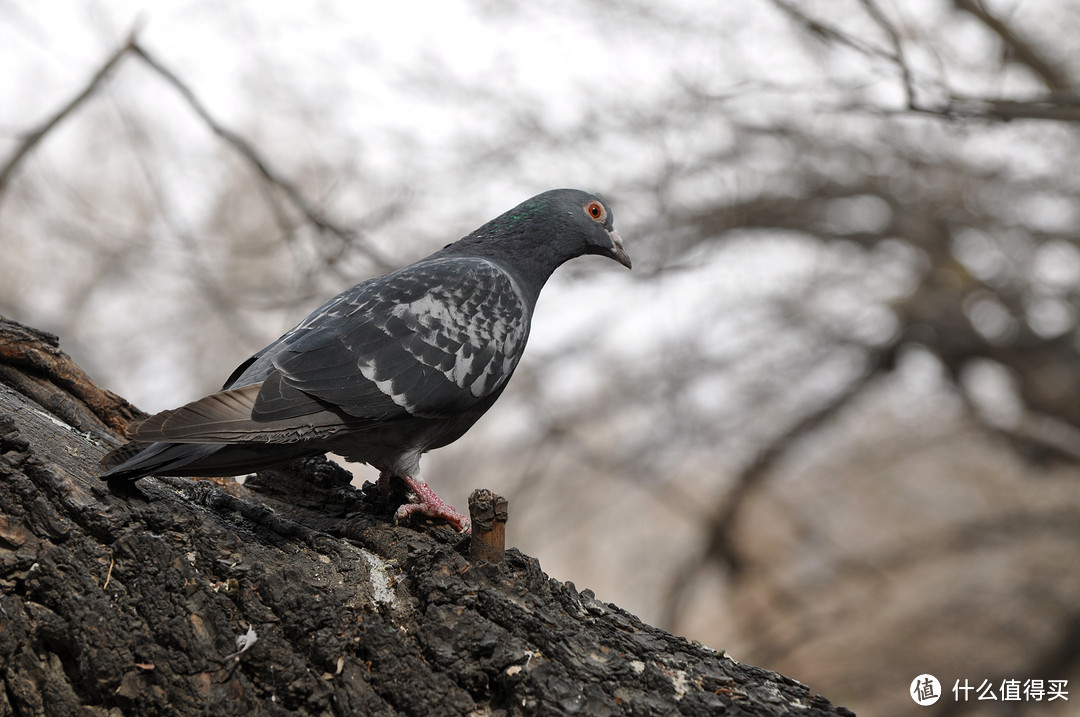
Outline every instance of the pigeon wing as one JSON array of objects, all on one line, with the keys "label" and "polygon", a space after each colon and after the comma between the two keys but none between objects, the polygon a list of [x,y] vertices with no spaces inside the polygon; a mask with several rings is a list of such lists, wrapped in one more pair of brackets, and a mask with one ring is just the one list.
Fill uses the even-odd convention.
[{"label": "pigeon wing", "polygon": [[443,258],[414,265],[360,285],[327,304],[282,338],[280,347],[271,347],[274,371],[265,378],[251,414],[255,421],[278,421],[331,408],[358,420],[380,421],[411,416],[434,418],[453,416],[474,406],[503,387],[516,367],[527,338],[530,316],[529,304],[513,278],[495,264],[480,258]]}]

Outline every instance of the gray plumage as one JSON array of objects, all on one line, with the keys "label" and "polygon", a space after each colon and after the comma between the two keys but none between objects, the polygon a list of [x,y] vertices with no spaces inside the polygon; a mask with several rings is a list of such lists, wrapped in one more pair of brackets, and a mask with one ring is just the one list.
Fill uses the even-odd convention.
[{"label": "gray plumage", "polygon": [[606,255],[629,267],[630,262],[612,225],[612,211],[597,197],[577,190],[560,189],[535,196],[442,250],[403,268],[357,284],[322,305],[291,330],[239,366],[218,393],[146,419],[128,430],[133,441],[106,457],[104,478],[133,480],[145,475],[234,475],[264,468],[297,457],[331,451],[399,477],[416,476],[421,453],[446,445],[463,435],[502,393],[524,350],[537,297],[550,274],[565,261],[586,254]]}]

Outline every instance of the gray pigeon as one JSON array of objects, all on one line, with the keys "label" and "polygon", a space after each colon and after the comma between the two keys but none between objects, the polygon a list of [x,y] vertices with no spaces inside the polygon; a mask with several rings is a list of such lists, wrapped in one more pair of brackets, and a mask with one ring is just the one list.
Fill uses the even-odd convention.
[{"label": "gray pigeon", "polygon": [[629,268],[632,264],[612,223],[612,211],[599,197],[574,189],[557,189],[537,195],[439,251],[408,266],[358,284],[329,300],[287,333],[239,365],[218,393],[144,419],[127,430],[132,441],[104,457],[104,480],[134,480],[147,475],[216,476],[244,474],[299,457],[331,452],[377,467],[384,492],[395,475],[405,481],[418,500],[397,508],[397,520],[416,512],[446,521],[466,532],[469,520],[442,501],[418,475],[420,455],[457,440],[489,409],[502,392],[523,354],[539,292],[554,270],[566,261],[589,253],[607,256]]}]

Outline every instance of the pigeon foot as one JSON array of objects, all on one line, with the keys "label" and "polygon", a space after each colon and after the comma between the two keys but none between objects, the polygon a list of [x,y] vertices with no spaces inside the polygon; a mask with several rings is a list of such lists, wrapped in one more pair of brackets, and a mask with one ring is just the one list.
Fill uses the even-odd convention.
[{"label": "pigeon foot", "polygon": [[462,533],[471,533],[471,521],[468,517],[458,512],[451,506],[443,501],[425,481],[405,475],[402,479],[417,496],[417,502],[404,504],[398,507],[395,513],[395,522],[400,521],[415,513],[419,513],[432,518],[445,520],[457,530]]}]

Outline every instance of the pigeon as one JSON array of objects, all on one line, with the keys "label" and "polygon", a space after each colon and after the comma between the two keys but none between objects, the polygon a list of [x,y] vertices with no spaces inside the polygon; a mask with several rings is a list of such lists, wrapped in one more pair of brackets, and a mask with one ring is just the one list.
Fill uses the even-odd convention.
[{"label": "pigeon", "polygon": [[370,464],[379,471],[379,487],[386,493],[394,476],[404,481],[416,499],[396,509],[395,521],[416,513],[448,522],[459,531],[469,532],[469,520],[440,499],[419,475],[420,455],[458,440],[500,397],[523,354],[539,293],[554,270],[567,261],[586,254],[605,255],[630,269],[631,262],[613,225],[612,209],[598,196],[575,189],[556,189],[534,196],[457,241],[412,264],[353,286],[323,304],[289,331],[239,365],[217,393],[149,417],[127,428],[129,442],[102,458],[104,480],[125,482],[150,475],[223,476],[246,474],[301,457],[334,452],[351,462]]}]

